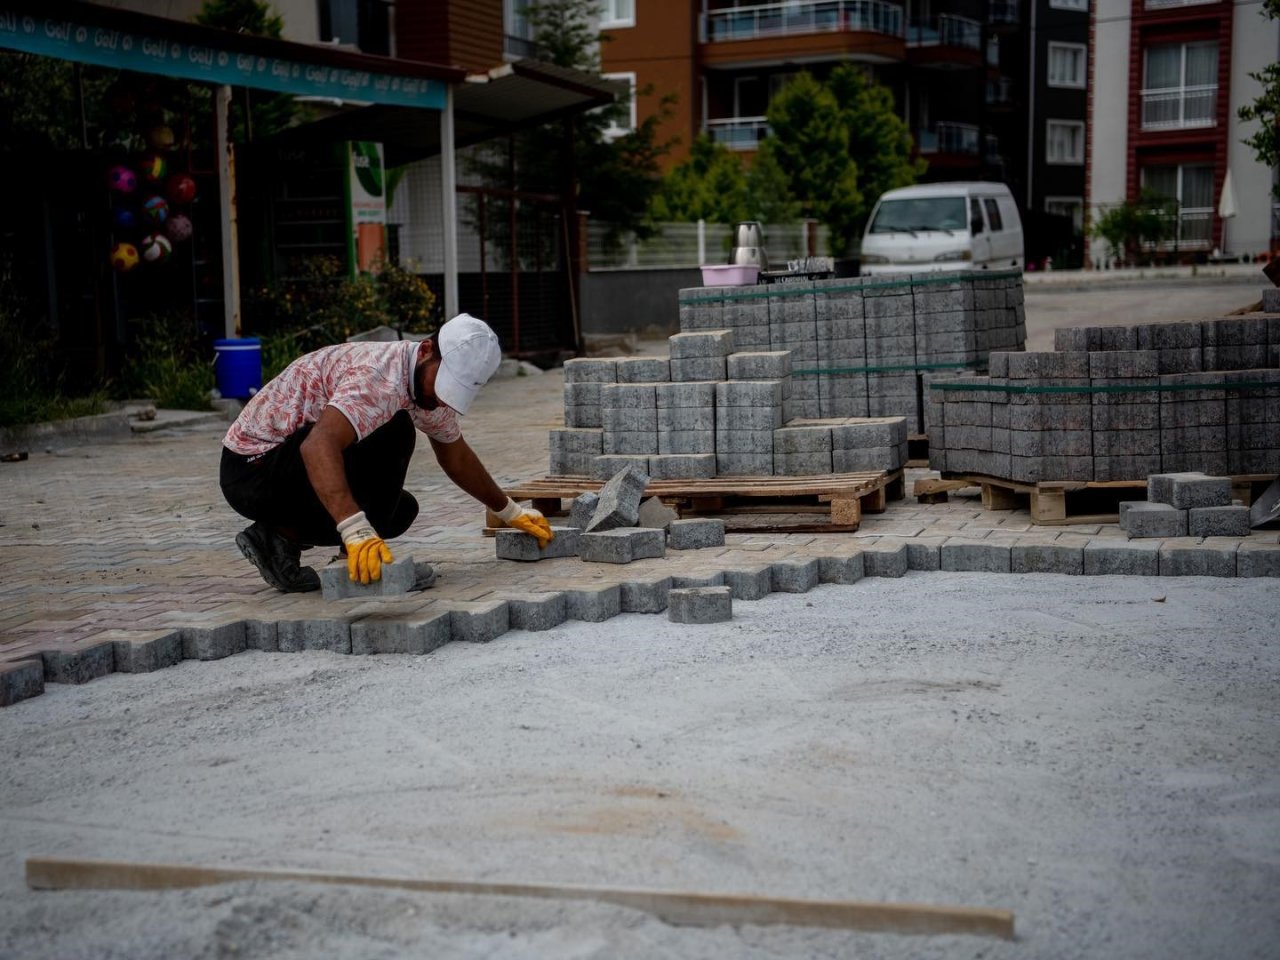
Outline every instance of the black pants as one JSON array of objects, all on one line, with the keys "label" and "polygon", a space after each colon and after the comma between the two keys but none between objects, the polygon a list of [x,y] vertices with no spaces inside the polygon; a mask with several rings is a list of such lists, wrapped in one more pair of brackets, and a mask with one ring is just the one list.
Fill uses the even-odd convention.
[{"label": "black pants", "polygon": [[[286,531],[300,543],[315,545],[337,545],[342,542],[334,521],[320,501],[311,484],[299,449],[313,427],[309,423],[265,454],[253,460],[224,448],[221,462],[220,483],[226,500],[239,514],[279,531]],[[416,429],[407,411],[400,411],[387,423],[344,451],[345,473],[354,498],[380,536],[387,540],[404,534],[420,511],[416,499],[403,489],[416,438]]]}]

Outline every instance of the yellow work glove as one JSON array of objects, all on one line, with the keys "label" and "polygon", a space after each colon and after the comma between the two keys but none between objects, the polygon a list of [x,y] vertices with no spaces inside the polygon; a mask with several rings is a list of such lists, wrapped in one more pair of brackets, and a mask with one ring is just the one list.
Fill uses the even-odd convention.
[{"label": "yellow work glove", "polygon": [[540,549],[544,549],[554,537],[549,523],[539,511],[522,507],[509,497],[506,507],[495,514],[506,525],[534,536],[538,541]]},{"label": "yellow work glove", "polygon": [[382,565],[391,563],[393,559],[390,549],[367,520],[362,510],[336,525],[347,551],[347,566],[350,580],[364,584],[380,580]]}]

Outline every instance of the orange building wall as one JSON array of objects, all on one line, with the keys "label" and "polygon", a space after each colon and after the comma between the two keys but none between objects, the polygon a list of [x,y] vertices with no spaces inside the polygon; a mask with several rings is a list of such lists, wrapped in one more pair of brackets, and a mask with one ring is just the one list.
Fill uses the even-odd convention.
[{"label": "orange building wall", "polygon": [[401,58],[458,66],[473,72],[486,71],[502,64],[504,35],[502,0],[431,0],[431,2],[399,3],[395,9],[396,51]]}]

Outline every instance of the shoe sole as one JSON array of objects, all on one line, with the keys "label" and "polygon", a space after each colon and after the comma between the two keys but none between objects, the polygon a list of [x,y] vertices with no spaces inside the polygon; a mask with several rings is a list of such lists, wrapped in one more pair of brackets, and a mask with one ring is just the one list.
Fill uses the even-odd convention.
[{"label": "shoe sole", "polygon": [[252,563],[266,583],[282,593],[309,592],[319,589],[319,585],[302,587],[282,582],[262,559],[259,554],[257,546],[252,539],[242,532],[235,537],[235,542],[244,557]]}]

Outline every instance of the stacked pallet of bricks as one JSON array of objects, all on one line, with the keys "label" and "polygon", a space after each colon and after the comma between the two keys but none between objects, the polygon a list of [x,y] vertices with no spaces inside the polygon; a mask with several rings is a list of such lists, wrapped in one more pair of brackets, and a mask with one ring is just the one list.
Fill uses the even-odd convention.
[{"label": "stacked pallet of bricks", "polygon": [[954,474],[979,474],[1015,482],[1066,481],[1131,481],[1166,472],[1197,471],[1218,475],[1264,475],[1280,472],[1280,311],[1192,322],[1057,330],[1054,352],[991,354],[988,376],[958,377],[930,384],[926,417],[932,469]]}]

